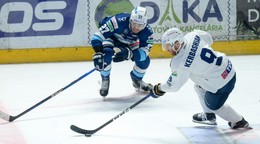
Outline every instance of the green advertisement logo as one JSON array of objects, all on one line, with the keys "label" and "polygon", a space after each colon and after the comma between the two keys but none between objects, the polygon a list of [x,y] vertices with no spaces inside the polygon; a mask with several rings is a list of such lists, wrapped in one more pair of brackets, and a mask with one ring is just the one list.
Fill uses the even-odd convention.
[{"label": "green advertisement logo", "polygon": [[160,20],[159,25],[161,25],[166,21],[173,21],[172,18],[176,21],[175,22],[179,24],[180,23],[181,23],[180,19],[178,18],[174,10],[173,4],[172,0],[168,0],[168,2],[166,10],[163,15],[162,19]]},{"label": "green advertisement logo", "polygon": [[133,4],[128,0],[102,0],[97,7],[95,11],[95,22],[98,27],[98,24],[103,18],[107,16],[111,16],[116,14],[124,12],[131,13],[131,12],[134,8]]},{"label": "green advertisement logo", "polygon": [[[136,3],[140,2],[139,5],[148,8],[149,10],[153,10],[153,15],[148,18],[148,22],[150,25],[155,35],[155,40],[159,40],[161,38],[156,38],[167,30],[172,27],[176,27],[180,29],[184,32],[189,32],[195,29],[201,29],[199,30],[210,31],[220,33],[227,31],[230,35],[231,24],[230,19],[227,15],[231,14],[231,6],[229,5],[225,6],[221,5],[226,11],[224,12],[226,20],[224,22],[223,19],[222,12],[219,6],[220,1],[214,0],[203,1],[199,0],[185,0],[181,1],[167,0],[167,3],[159,5],[155,2],[151,1],[135,1]],[[95,13],[95,22],[97,26],[100,21],[105,17],[114,15],[123,12],[131,13],[134,7],[130,0],[102,0],[96,8]],[[222,1],[221,4],[225,3],[229,4],[231,0],[226,1],[228,2]],[[199,9],[199,11],[196,10]]]}]

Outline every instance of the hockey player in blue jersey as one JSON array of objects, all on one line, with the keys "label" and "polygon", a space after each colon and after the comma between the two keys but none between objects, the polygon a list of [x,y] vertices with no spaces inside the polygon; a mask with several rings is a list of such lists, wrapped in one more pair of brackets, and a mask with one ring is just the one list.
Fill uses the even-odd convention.
[{"label": "hockey player in blue jersey", "polygon": [[150,63],[149,53],[151,48],[153,44],[153,39],[152,35],[153,33],[151,27],[147,23],[147,12],[145,8],[138,6],[130,14],[124,13],[117,14],[113,16],[105,17],[99,24],[99,31],[95,33],[91,40],[91,43],[95,53],[93,56],[94,65],[100,73],[102,78],[102,82],[100,91],[100,95],[104,97],[108,95],[109,90],[110,80],[111,62],[121,62],[127,60],[131,60],[135,62],[133,69],[130,73],[131,78],[133,83],[133,87],[138,91],[148,91],[148,84],[142,80]]}]

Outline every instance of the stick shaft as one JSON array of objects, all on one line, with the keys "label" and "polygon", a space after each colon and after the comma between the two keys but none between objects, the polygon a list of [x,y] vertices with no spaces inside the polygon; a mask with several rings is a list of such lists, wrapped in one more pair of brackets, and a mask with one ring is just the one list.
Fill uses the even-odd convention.
[{"label": "stick shaft", "polygon": [[79,133],[87,135],[91,135],[95,133],[103,128],[117,119],[123,115],[128,112],[135,107],[151,96],[151,94],[148,94],[148,95],[144,97],[129,107],[114,117],[102,125],[97,128],[93,130],[86,130],[78,127],[74,125],[71,126],[71,129],[76,132]]},{"label": "stick shaft", "polygon": [[79,81],[90,74],[96,70],[96,68],[95,68],[90,71],[81,76],[77,79],[72,82],[59,90],[47,97],[41,101],[37,103],[21,113],[16,116],[12,116],[7,114],[0,111],[0,118],[4,119],[10,122],[11,122],[25,114],[42,104],[44,103],[53,97],[57,95],[61,92],[65,90]]}]

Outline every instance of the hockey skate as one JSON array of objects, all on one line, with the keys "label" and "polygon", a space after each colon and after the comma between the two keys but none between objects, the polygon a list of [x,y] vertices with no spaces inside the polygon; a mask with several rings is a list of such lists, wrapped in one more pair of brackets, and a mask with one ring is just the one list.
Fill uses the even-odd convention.
[{"label": "hockey skate", "polygon": [[228,122],[228,124],[231,128],[232,129],[237,129],[241,128],[252,129],[252,127],[250,127],[248,122],[243,118],[242,120],[234,124],[233,124],[230,122]]},{"label": "hockey skate", "polygon": [[132,78],[132,82],[133,86],[137,92],[149,92],[149,84],[148,84],[141,80],[136,80]]},{"label": "hockey skate", "polygon": [[192,121],[196,123],[211,125],[217,125],[216,118],[215,114],[213,113],[198,113],[193,115],[193,119]]},{"label": "hockey skate", "polygon": [[108,95],[110,82],[110,78],[108,77],[109,78],[102,77],[102,82],[100,91],[100,95],[104,97]]}]

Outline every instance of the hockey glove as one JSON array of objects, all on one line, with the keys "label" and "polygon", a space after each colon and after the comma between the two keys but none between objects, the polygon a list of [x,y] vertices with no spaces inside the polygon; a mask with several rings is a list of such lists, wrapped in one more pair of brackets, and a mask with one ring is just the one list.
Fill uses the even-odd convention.
[{"label": "hockey glove", "polygon": [[115,47],[114,49],[115,55],[113,59],[114,62],[120,62],[122,61],[131,59],[133,55],[132,52],[132,50],[131,49],[127,47],[123,48],[119,48]]},{"label": "hockey glove", "polygon": [[104,69],[104,57],[103,59],[104,55],[104,54],[100,52],[99,52],[97,53],[96,53],[93,55],[94,67],[97,67],[95,68],[99,71]]},{"label": "hockey glove", "polygon": [[164,95],[165,93],[165,92],[160,90],[159,87],[161,84],[159,83],[154,86],[150,85],[149,87],[151,96],[154,98],[157,98]]}]

